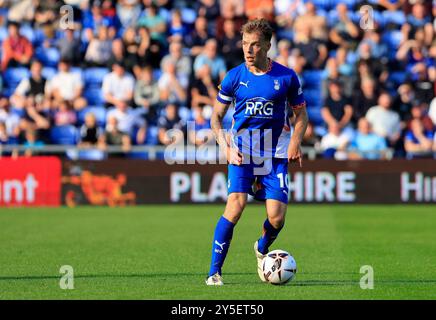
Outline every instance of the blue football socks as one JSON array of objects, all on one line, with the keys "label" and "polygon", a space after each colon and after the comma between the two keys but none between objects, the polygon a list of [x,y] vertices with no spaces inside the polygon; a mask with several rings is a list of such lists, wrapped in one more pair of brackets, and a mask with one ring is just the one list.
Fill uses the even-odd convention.
[{"label": "blue football socks", "polygon": [[273,227],[267,218],[264,223],[263,228],[263,233],[259,240],[258,241],[258,250],[261,254],[265,254],[268,253],[269,247],[275,240],[277,237],[282,228],[277,229]]},{"label": "blue football socks", "polygon": [[228,251],[233,234],[235,224],[234,224],[222,216],[221,217],[216,226],[214,236],[212,248],[212,257],[210,269],[209,276],[213,275],[217,273],[221,274],[221,270]]}]

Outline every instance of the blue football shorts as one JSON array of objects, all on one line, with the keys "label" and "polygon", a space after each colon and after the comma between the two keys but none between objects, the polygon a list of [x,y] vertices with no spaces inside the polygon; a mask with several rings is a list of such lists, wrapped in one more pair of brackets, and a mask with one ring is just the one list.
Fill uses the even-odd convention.
[{"label": "blue football shorts", "polygon": [[228,164],[228,194],[237,192],[240,193],[247,193],[253,196],[256,200],[263,201],[267,199],[274,199],[287,204],[289,191],[288,188],[288,160],[279,158],[270,158],[259,164],[260,163],[253,162],[245,164],[244,163],[238,166],[233,164]]}]

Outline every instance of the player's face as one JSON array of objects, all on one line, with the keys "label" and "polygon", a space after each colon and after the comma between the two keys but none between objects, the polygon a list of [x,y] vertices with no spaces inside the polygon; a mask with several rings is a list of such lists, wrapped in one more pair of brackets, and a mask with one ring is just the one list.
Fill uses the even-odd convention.
[{"label": "player's face", "polygon": [[260,34],[255,32],[256,33],[244,33],[242,39],[242,43],[244,55],[245,60],[248,66],[253,66],[258,65],[263,63],[263,61],[267,59],[267,53],[271,45],[270,43],[265,40]]}]

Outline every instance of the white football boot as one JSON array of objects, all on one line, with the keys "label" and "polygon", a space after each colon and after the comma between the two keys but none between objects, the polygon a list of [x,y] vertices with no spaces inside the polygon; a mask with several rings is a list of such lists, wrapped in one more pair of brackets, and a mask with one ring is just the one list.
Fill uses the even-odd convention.
[{"label": "white football boot", "polygon": [[257,268],[258,274],[260,278],[263,282],[267,282],[267,280],[265,278],[262,268],[262,264],[263,258],[267,255],[264,255],[258,251],[258,242],[257,240],[254,244],[254,248],[255,254],[257,261]]},{"label": "white football boot", "polygon": [[222,286],[224,284],[223,281],[222,276],[218,273],[213,274],[215,275],[209,276],[206,280],[206,285],[211,286]]}]

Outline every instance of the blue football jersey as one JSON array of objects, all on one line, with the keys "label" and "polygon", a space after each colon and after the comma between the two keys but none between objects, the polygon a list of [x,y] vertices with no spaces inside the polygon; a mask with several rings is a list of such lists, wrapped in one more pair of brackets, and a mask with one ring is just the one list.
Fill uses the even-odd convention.
[{"label": "blue football jersey", "polygon": [[291,109],[303,108],[306,104],[299,79],[294,71],[278,63],[272,61],[267,73],[257,74],[250,72],[244,63],[232,69],[227,73],[220,86],[217,100],[225,104],[233,103],[235,108],[231,133],[233,146],[237,146],[242,153],[256,157],[264,157],[287,158],[287,150],[291,136],[291,127],[289,119]]}]

